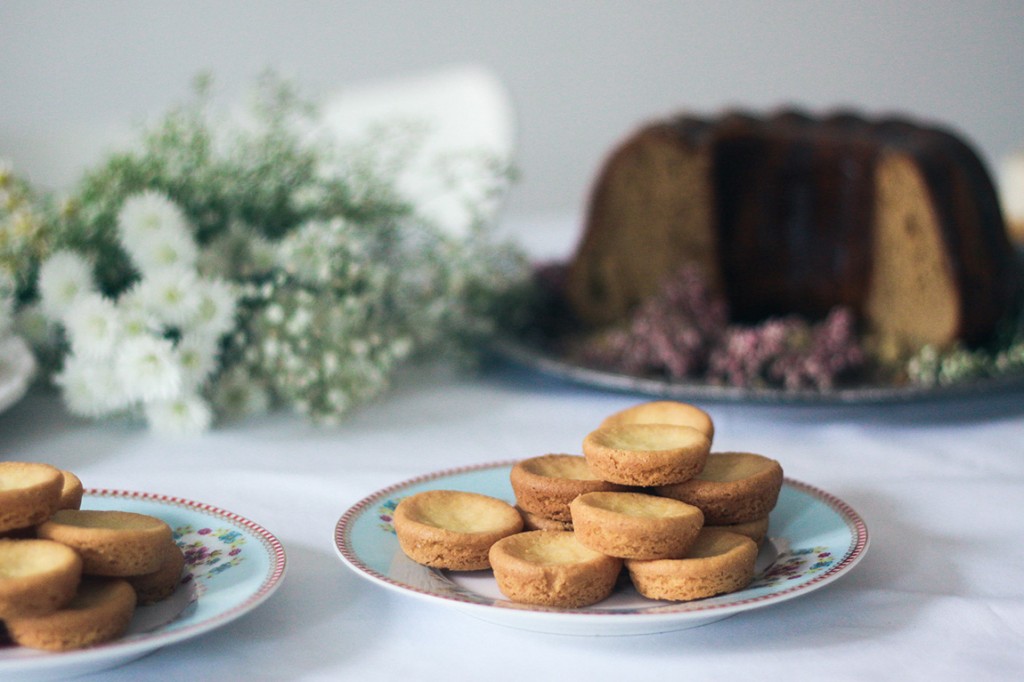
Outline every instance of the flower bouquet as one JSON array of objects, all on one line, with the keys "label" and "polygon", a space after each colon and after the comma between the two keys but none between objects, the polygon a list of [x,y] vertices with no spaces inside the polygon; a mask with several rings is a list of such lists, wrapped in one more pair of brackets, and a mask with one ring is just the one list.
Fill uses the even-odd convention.
[{"label": "flower bouquet", "polygon": [[[293,85],[271,75],[261,80],[248,120],[218,118],[213,111],[210,80],[200,78],[194,98],[145,130],[136,146],[108,157],[87,173],[66,197],[39,197],[7,167],[3,174],[8,199],[0,210],[0,267],[10,275],[19,332],[32,342],[45,377],[52,378],[72,414],[98,418],[132,414],[164,433],[198,433],[220,418],[263,411],[279,403],[323,424],[384,393],[398,368],[423,356],[470,359],[516,299],[529,273],[525,259],[513,246],[495,241],[490,230],[496,207],[512,176],[509,159],[488,149],[447,150],[434,166],[438,177],[452,177],[448,199],[461,200],[462,222],[454,229],[423,208],[427,199],[404,190],[403,171],[429,138],[429,123],[404,119],[375,121],[359,139],[342,140],[325,129],[321,110],[300,96]],[[458,178],[473,180],[470,190],[458,187]]]}]

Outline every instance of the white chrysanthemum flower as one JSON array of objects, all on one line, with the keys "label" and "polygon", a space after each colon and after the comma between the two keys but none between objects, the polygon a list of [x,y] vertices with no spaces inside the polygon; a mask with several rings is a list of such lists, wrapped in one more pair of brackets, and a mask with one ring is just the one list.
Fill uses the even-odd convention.
[{"label": "white chrysanthemum flower", "polygon": [[114,359],[116,372],[122,383],[128,396],[145,402],[175,399],[180,393],[183,382],[182,372],[173,344],[166,339],[149,336],[139,336],[126,339],[119,345]]},{"label": "white chrysanthemum flower", "polygon": [[148,274],[164,268],[177,267],[194,267],[197,261],[198,249],[190,234],[181,230],[163,230],[154,232],[144,232],[140,236],[145,238],[132,241],[123,240],[125,249],[141,273]]},{"label": "white chrysanthemum flower", "polygon": [[187,389],[194,389],[202,385],[212,374],[216,368],[219,346],[217,337],[201,334],[193,333],[184,335],[177,344],[176,348],[182,373],[183,387]]},{"label": "white chrysanthemum flower", "polygon": [[39,270],[38,286],[43,311],[54,319],[60,320],[78,296],[95,290],[91,266],[81,255],[70,251],[57,251],[42,263]]},{"label": "white chrysanthemum flower", "polygon": [[117,224],[121,241],[130,252],[138,245],[149,243],[156,234],[182,233],[187,236],[191,234],[187,219],[179,206],[164,194],[153,190],[147,190],[128,197],[122,205],[117,217]]},{"label": "white chrysanthemum flower", "polygon": [[140,296],[138,284],[121,295],[117,302],[117,307],[120,314],[122,333],[125,338],[155,334],[160,335],[163,331],[163,326],[160,319],[149,310]]},{"label": "white chrysanthemum flower", "polygon": [[55,383],[61,388],[64,400],[70,412],[79,416],[92,417],[106,416],[127,408],[130,401],[117,374],[109,362],[97,362],[93,359],[70,354],[65,359],[63,368],[54,378]]},{"label": "white chrysanthemum flower", "polygon": [[200,300],[194,317],[186,323],[190,330],[216,339],[234,328],[237,305],[237,296],[233,287],[223,280],[217,279],[200,278],[197,282],[197,287]]},{"label": "white chrysanthemum flower", "polygon": [[206,431],[212,423],[213,415],[209,406],[200,396],[193,394],[188,394],[171,400],[150,402],[146,404],[144,411],[148,423],[154,431],[163,435],[176,436],[180,437],[197,435]]},{"label": "white chrysanthemum flower", "polygon": [[112,301],[97,293],[90,292],[79,296],[74,305],[65,313],[64,320],[65,328],[70,338],[72,348],[75,354],[84,358],[101,359],[110,355],[121,336],[121,323],[118,309]]},{"label": "white chrysanthemum flower", "polygon": [[160,270],[151,273],[138,283],[132,292],[142,309],[166,324],[174,326],[183,326],[196,317],[200,309],[203,299],[198,282],[198,277],[192,269],[174,267]]}]

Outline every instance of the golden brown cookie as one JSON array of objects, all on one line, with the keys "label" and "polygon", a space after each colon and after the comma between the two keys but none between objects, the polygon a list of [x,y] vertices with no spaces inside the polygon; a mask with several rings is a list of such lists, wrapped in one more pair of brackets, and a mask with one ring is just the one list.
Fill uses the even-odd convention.
[{"label": "golden brown cookie", "polygon": [[84,493],[83,485],[80,479],[73,473],[66,470],[62,470],[63,480],[63,486],[58,509],[80,509]]},{"label": "golden brown cookie", "polygon": [[172,541],[172,531],[164,521],[152,516],[130,512],[105,510],[60,510],[37,528],[39,537],[53,540],[72,547],[82,556],[84,573],[99,576],[131,576],[151,573],[159,569],[164,559],[167,543]]},{"label": "golden brown cookie", "polygon": [[622,424],[601,427],[587,435],[583,442],[583,453],[590,468],[598,475],[606,480],[624,485],[643,486],[667,485],[688,480],[702,471],[712,443],[703,433],[691,427],[671,424]]},{"label": "golden brown cookie", "polygon": [[756,543],[749,537],[717,529],[705,528],[701,532],[687,556],[681,559],[641,560],[626,560],[625,564],[635,588],[642,595],[651,599],[678,601],[688,601],[737,591],[747,586],[753,578],[755,563],[758,551]]},{"label": "golden brown cookie", "polygon": [[560,530],[573,531],[573,526],[571,520],[567,521],[562,521],[548,518],[526,511],[519,507],[517,509],[523,517],[524,525],[524,530]]},{"label": "golden brown cookie", "polygon": [[63,476],[60,470],[48,464],[23,462],[0,462],[0,532],[26,528],[42,522],[57,510],[63,486]]},{"label": "golden brown cookie", "polygon": [[587,492],[624,490],[625,486],[606,481],[593,472],[583,456],[566,454],[549,454],[522,460],[514,465],[510,473],[510,480],[519,508],[537,516],[557,521],[571,522],[569,503],[578,496]]},{"label": "golden brown cookie", "polygon": [[122,635],[127,629],[135,610],[136,602],[135,592],[125,579],[87,578],[82,580],[76,595],[65,607],[46,615],[33,617],[8,619],[6,623],[10,638],[21,646],[52,651],[63,651],[84,648],[114,639]]},{"label": "golden brown cookie", "polygon": [[769,526],[770,518],[767,514],[766,516],[746,522],[711,526],[706,526],[736,533],[750,537],[760,546],[767,537],[767,533]]},{"label": "golden brown cookie", "polygon": [[571,506],[574,531],[580,543],[593,550],[614,557],[646,559],[677,558],[684,556],[697,537],[703,525],[703,513],[694,506],[668,498],[633,492],[595,492],[582,495],[573,501]]},{"label": "golden brown cookie", "polygon": [[499,590],[510,600],[519,603],[567,608],[578,608],[596,603],[608,597],[614,588],[622,566],[622,561],[587,548],[579,542],[573,532],[537,530],[515,534],[495,543],[490,550],[490,561]]},{"label": "golden brown cookie", "polygon": [[404,553],[419,564],[453,570],[480,570],[490,568],[488,555],[491,545],[502,538],[523,530],[523,518],[513,506],[502,500],[477,493],[448,490],[432,490],[419,493],[402,500],[395,509],[393,521],[399,544]]},{"label": "golden brown cookie", "polygon": [[738,452],[725,452],[710,454],[703,470],[694,479],[676,484],[659,486],[654,490],[658,494],[680,500],[699,507],[704,512],[706,525],[720,525],[747,522],[767,516],[777,502],[783,481],[783,469],[776,460],[758,454]]},{"label": "golden brown cookie", "polygon": [[12,618],[44,615],[65,606],[75,595],[82,574],[82,562],[77,553],[67,546],[48,540],[30,539],[18,540],[0,540],[0,621]]},{"label": "golden brown cookie", "polygon": [[713,440],[714,434],[714,422],[708,413],[692,404],[666,400],[642,403],[612,414],[604,419],[600,426],[609,426],[638,423],[659,423],[683,425],[695,428],[705,434],[709,440]]},{"label": "golden brown cookie", "polygon": [[166,547],[163,560],[159,569],[151,573],[134,576],[130,576],[126,578],[136,592],[138,604],[143,605],[153,604],[167,598],[174,592],[181,580],[185,562],[184,553],[173,540]]}]

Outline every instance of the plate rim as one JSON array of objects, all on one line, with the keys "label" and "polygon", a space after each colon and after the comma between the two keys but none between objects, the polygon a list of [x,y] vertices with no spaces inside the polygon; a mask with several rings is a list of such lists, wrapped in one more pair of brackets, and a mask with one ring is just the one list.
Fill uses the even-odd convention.
[{"label": "plate rim", "polygon": [[510,609],[499,604],[488,604],[459,597],[458,593],[440,594],[402,583],[369,567],[354,554],[349,540],[353,523],[376,503],[401,490],[432,481],[472,472],[510,467],[520,460],[502,460],[493,462],[463,465],[420,475],[385,487],[363,498],[348,508],[335,523],[334,540],[336,553],[349,568],[362,577],[405,594],[434,601],[439,600],[460,608],[491,613],[503,611],[520,615],[534,614],[581,622],[592,619],[627,618],[629,623],[674,621],[689,618],[705,617],[717,619],[772,603],[785,601],[822,587],[844,575],[862,560],[868,550],[871,535],[863,518],[851,505],[837,496],[812,485],[785,476],[783,485],[809,495],[836,512],[850,532],[851,542],[844,554],[833,566],[809,579],[791,587],[722,604],[697,601],[663,605],[657,611],[623,613],[612,610],[567,609],[528,606],[524,608]]},{"label": "plate rim", "polygon": [[[109,659],[111,667],[164,647],[190,639],[228,624],[265,602],[282,585],[288,562],[283,543],[262,525],[243,516],[214,505],[172,495],[110,488],[85,488],[83,495],[83,503],[91,498],[108,499],[125,499],[181,508],[191,512],[227,521],[243,528],[258,540],[258,544],[266,553],[269,565],[267,573],[260,578],[260,584],[240,603],[193,623],[165,631],[164,626],[152,630],[84,649],[62,652],[32,651],[32,655],[4,660],[0,653],[0,673],[23,672],[27,673],[44,672],[48,669],[70,667],[76,664],[90,664]],[[98,667],[89,670],[96,671],[103,669]]]},{"label": "plate rim", "polygon": [[932,401],[986,395],[994,391],[1024,388],[1024,371],[930,386],[919,385],[891,386],[866,384],[841,387],[826,391],[773,388],[748,388],[732,386],[720,386],[698,381],[676,381],[608,371],[574,363],[549,352],[526,340],[507,335],[491,340],[490,351],[494,356],[551,377],[582,386],[621,393],[631,393],[670,399],[802,405],[877,405]]}]

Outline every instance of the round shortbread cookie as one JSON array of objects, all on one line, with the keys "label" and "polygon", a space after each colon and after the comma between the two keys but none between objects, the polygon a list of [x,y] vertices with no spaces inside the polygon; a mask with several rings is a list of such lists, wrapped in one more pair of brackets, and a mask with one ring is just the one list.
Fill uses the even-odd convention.
[{"label": "round shortbread cookie", "polygon": [[37,528],[39,537],[54,540],[74,548],[82,557],[84,573],[89,575],[122,577],[151,573],[159,569],[164,559],[167,543],[172,542],[172,531],[164,521],[152,516],[130,512],[105,510],[60,510]]},{"label": "round shortbread cookie", "polygon": [[751,538],[760,546],[766,539],[770,521],[770,516],[766,516],[750,521],[740,523],[708,526],[706,527],[719,529],[744,535]]},{"label": "round shortbread cookie", "polygon": [[703,514],[697,507],[669,498],[631,492],[595,492],[582,495],[571,503],[573,528],[580,543],[593,550],[615,557],[645,559],[678,558],[684,556],[697,537],[703,525]]},{"label": "round shortbread cookie", "polygon": [[63,486],[63,475],[59,469],[48,464],[24,462],[0,462],[0,532],[22,529],[41,523],[57,510]]},{"label": "round shortbread cookie", "polygon": [[622,561],[587,548],[579,542],[573,532],[537,530],[515,534],[497,542],[490,548],[490,561],[499,590],[509,599],[518,603],[566,608],[578,608],[602,601],[612,593],[621,570]]},{"label": "round shortbread cookie", "polygon": [[10,638],[18,645],[52,651],[64,651],[88,647],[117,638],[126,631],[134,612],[136,604],[135,592],[125,579],[87,578],[82,580],[76,595],[64,608],[43,616],[10,619],[6,623]]},{"label": "round shortbread cookie", "polygon": [[548,454],[521,460],[514,465],[510,473],[510,480],[519,508],[537,516],[557,521],[570,522],[572,517],[569,508],[570,501],[587,492],[625,490],[624,486],[604,480],[591,469],[584,457],[570,454]]},{"label": "round shortbread cookie", "polygon": [[517,506],[517,509],[523,517],[524,525],[524,530],[556,530],[573,531],[573,526],[571,520],[567,521],[563,521],[547,518],[527,511]]},{"label": "round shortbread cookie", "polygon": [[31,539],[21,540],[0,540],[0,621],[12,618],[44,615],[65,606],[75,595],[82,573],[82,562],[77,553],[67,546],[48,540]]},{"label": "round shortbread cookie", "polygon": [[62,470],[63,480],[63,486],[58,509],[80,509],[84,493],[83,485],[80,479],[73,473],[66,470]]},{"label": "round shortbread cookie", "polygon": [[401,501],[394,510],[393,521],[400,547],[405,554],[418,563],[433,567],[454,570],[480,570],[490,568],[488,555],[491,545],[502,538],[521,531],[523,527],[523,518],[513,506],[502,500],[477,493],[448,490],[432,490],[418,493]]},{"label": "round shortbread cookie", "polygon": [[138,604],[143,605],[151,604],[164,600],[174,592],[182,578],[182,573],[185,566],[185,556],[179,546],[172,540],[166,547],[163,560],[159,569],[151,573],[134,576],[130,576],[126,578],[136,592]]},{"label": "round shortbread cookie", "polygon": [[688,480],[702,471],[712,443],[703,433],[691,427],[671,424],[622,424],[601,427],[587,435],[583,442],[583,453],[590,468],[604,479],[619,484],[645,487],[671,484]]},{"label": "round shortbread cookie", "polygon": [[737,591],[747,586],[753,578],[755,563],[758,551],[756,543],[750,537],[712,528],[704,528],[685,558],[678,559],[640,560],[626,560],[625,564],[634,586],[641,595],[651,599],[678,601],[689,601]]},{"label": "round shortbread cookie", "polygon": [[674,401],[665,400],[647,402],[624,409],[609,416],[604,419],[600,426],[609,426],[638,423],[661,423],[688,426],[695,428],[705,434],[709,440],[713,440],[715,430],[713,420],[707,412],[691,404]]},{"label": "round shortbread cookie", "polygon": [[783,469],[776,460],[758,454],[739,452],[711,453],[703,469],[694,479],[679,483],[655,487],[655,493],[695,505],[703,511],[707,525],[722,525],[747,522],[767,516],[776,504],[783,481]]}]

